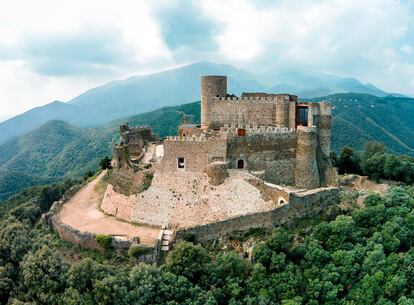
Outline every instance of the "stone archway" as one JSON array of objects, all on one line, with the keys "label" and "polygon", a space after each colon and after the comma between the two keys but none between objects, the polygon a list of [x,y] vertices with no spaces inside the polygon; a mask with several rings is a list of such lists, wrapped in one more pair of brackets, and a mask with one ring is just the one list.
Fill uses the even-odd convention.
[{"label": "stone archway", "polygon": [[279,197],[278,202],[279,205],[283,205],[288,203],[286,199],[282,197]]}]

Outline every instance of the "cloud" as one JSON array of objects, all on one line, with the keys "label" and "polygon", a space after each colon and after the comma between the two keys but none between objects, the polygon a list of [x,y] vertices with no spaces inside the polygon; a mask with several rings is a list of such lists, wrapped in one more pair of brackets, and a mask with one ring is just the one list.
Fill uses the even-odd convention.
[{"label": "cloud", "polygon": [[43,75],[54,76],[59,76],[76,74],[79,75],[101,73],[114,68],[118,69],[133,62],[134,50],[123,41],[120,31],[112,29],[89,29],[75,33],[59,34],[58,33],[46,34],[46,33],[26,35],[21,44],[17,46],[16,54],[18,54],[20,59],[27,61],[32,71]]},{"label": "cloud", "polygon": [[131,0],[116,1],[112,0],[74,0],[70,1],[40,0],[34,1],[15,0],[0,2],[0,101],[14,101],[23,111],[42,100],[62,99],[75,96],[85,85],[92,86],[111,80],[160,70],[197,61],[212,61],[232,64],[258,74],[280,72],[288,70],[324,72],[358,78],[366,82],[371,82],[386,90],[414,94],[414,5],[412,0],[228,0],[195,1],[173,0],[169,1]]},{"label": "cloud", "polygon": [[412,55],[413,53],[413,49],[410,45],[406,44],[404,45],[400,48],[402,52],[403,50],[403,52],[408,55]]},{"label": "cloud", "polygon": [[212,51],[218,46],[212,37],[219,32],[218,24],[215,23],[215,19],[209,18],[203,14],[202,9],[197,1],[188,1],[180,0],[178,1],[171,1],[161,6],[155,7],[156,17],[159,22],[162,35],[166,43],[169,47],[173,51],[183,47],[190,47],[194,50]]}]

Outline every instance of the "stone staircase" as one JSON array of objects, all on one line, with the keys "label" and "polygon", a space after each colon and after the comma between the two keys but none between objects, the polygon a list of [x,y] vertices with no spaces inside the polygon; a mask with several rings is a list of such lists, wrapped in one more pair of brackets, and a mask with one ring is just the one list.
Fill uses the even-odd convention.
[{"label": "stone staircase", "polygon": [[163,232],[162,238],[161,241],[161,251],[166,252],[168,252],[170,248],[170,243],[174,238],[174,231],[166,229]]}]

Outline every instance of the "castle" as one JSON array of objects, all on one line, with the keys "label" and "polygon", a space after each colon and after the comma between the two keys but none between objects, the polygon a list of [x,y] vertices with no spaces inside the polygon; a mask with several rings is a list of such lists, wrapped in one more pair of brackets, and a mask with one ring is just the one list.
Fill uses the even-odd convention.
[{"label": "castle", "polygon": [[[155,169],[164,172],[174,172],[179,171],[207,173],[213,185],[218,185],[227,179],[227,169],[238,169],[247,171],[263,180],[274,184],[294,186],[307,189],[312,189],[324,186],[337,186],[337,175],[330,158],[331,114],[331,104],[323,102],[299,102],[297,96],[286,94],[243,93],[241,97],[227,94],[227,76],[202,76],[201,81],[201,125],[190,124],[185,121],[178,128],[178,135],[168,137],[162,143],[163,155],[153,157]],[[132,128],[124,124],[121,128],[121,145],[128,150],[131,157],[139,158],[145,154],[144,145],[153,139],[150,129],[146,127]],[[121,153],[117,147],[114,159],[117,164]]]},{"label": "castle", "polygon": [[[185,114],[176,135],[161,140],[146,126],[131,127],[127,123],[120,126],[120,142],[113,147],[113,171],[109,171],[103,193],[95,196],[98,201],[94,204],[106,215],[102,221],[106,222],[114,215],[119,222],[111,229],[112,235],[118,235],[119,243],[125,246],[137,241],[151,247],[153,255],[148,259],[154,262],[161,251],[168,251],[170,243],[174,238],[194,237],[198,241],[211,241],[236,231],[245,231],[255,228],[271,228],[285,224],[294,224],[297,219],[315,216],[339,201],[338,175],[330,160],[331,105],[323,102],[311,103],[299,102],[296,96],[287,94],[244,93],[239,97],[227,94],[227,78],[223,76],[203,76],[201,80],[201,125],[187,122]],[[61,216],[54,217],[54,226],[62,238],[87,247],[97,247],[94,234],[101,233],[104,228],[94,228],[94,232],[83,233],[85,221]],[[90,188],[96,193],[101,189],[94,187],[95,180],[80,191],[85,192]],[[125,229],[126,223],[133,223],[133,229]],[[125,231],[130,234],[134,234],[125,239]],[[85,213],[84,218],[89,219],[89,213]],[[87,230],[92,230],[88,223]]]}]

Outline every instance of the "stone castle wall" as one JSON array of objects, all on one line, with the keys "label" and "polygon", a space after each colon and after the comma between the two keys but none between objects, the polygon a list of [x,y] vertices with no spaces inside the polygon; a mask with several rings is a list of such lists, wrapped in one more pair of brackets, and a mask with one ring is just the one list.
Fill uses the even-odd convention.
[{"label": "stone castle wall", "polygon": [[206,107],[205,111],[209,111],[207,117],[209,121],[209,127],[215,129],[219,128],[225,124],[242,124],[259,125],[295,128],[295,116],[290,115],[291,110],[294,110],[289,106],[296,103],[290,103],[288,95],[280,95],[282,96],[258,97],[253,98],[249,97],[240,98],[234,97],[220,98],[214,97],[209,97],[207,100],[208,107]]},{"label": "stone castle wall", "polygon": [[[54,230],[58,235],[60,239],[70,242],[83,248],[89,249],[102,250],[102,248],[96,241],[97,234],[89,232],[83,232],[64,223],[58,218],[58,212],[62,209],[63,205],[83,187],[82,183],[71,188],[64,194],[60,200],[53,203],[48,213],[44,213],[42,216],[41,221],[44,225]],[[157,263],[159,258],[161,241],[159,237],[151,248],[150,246],[147,253],[137,258],[138,261],[148,263]],[[111,247],[115,249],[128,249],[133,244],[139,244],[139,240],[136,238],[129,239],[113,236],[111,242]]]},{"label": "stone castle wall", "polygon": [[274,133],[252,134],[247,133],[244,137],[234,137],[229,139],[227,156],[231,168],[237,168],[237,161],[243,158],[246,169],[252,171],[265,171],[264,178],[268,181],[277,184],[294,184],[294,175],[296,151],[296,132]]},{"label": "stone castle wall", "polygon": [[209,163],[215,161],[223,161],[226,159],[227,149],[226,139],[222,138],[207,138],[202,136],[200,137],[185,137],[187,138],[170,137],[164,141],[164,154],[162,162],[158,168],[159,169],[165,171],[173,171],[177,170],[177,158],[184,158],[185,167],[185,171],[205,172]]},{"label": "stone castle wall", "polygon": [[195,237],[197,241],[202,242],[210,241],[229,234],[235,231],[246,231],[253,228],[270,228],[281,225],[290,225],[300,218],[310,217],[316,215],[331,205],[339,203],[339,189],[330,187],[313,190],[302,194],[297,194],[291,193],[289,197],[289,203],[281,206],[279,208],[269,211],[249,214],[217,222],[176,231],[176,238],[185,238],[191,235]]}]

